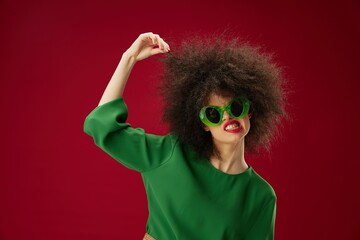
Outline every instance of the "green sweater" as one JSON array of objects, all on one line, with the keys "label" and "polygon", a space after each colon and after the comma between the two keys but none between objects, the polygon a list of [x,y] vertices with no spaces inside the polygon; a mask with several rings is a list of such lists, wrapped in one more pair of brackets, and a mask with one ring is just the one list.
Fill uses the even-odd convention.
[{"label": "green sweater", "polygon": [[274,235],[276,204],[276,196],[272,187],[262,178],[255,171],[251,166],[244,172],[239,174],[228,174],[216,169],[206,158],[198,159],[195,152],[188,146],[180,143],[176,137],[171,133],[165,136],[160,136],[144,133],[143,129],[131,127],[126,121],[128,113],[123,98],[117,98],[94,109],[86,118],[84,124],[84,131],[94,139],[95,144],[126,167],[140,172],[143,180],[147,195],[149,214],[145,231],[158,240],[214,240],[273,239]]}]

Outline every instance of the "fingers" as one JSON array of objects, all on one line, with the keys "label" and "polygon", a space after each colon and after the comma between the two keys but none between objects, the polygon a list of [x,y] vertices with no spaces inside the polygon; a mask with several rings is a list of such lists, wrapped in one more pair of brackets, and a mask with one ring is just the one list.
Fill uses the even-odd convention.
[{"label": "fingers", "polygon": [[140,36],[142,39],[150,41],[152,46],[158,46],[158,47],[161,51],[162,52],[169,52],[170,50],[170,48],[168,44],[157,34],[153,34],[152,32],[150,32],[146,33],[140,34]]},{"label": "fingers", "polygon": [[167,52],[159,48],[155,48],[151,50],[151,55],[156,55],[157,54],[163,53]]},{"label": "fingers", "polygon": [[169,46],[158,34],[154,34],[155,38],[156,38],[156,42],[158,46],[161,50],[166,52],[170,51],[170,47]]}]

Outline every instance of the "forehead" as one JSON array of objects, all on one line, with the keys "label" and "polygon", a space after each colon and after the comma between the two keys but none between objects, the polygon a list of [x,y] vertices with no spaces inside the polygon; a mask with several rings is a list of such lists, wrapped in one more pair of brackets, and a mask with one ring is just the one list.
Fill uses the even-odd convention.
[{"label": "forehead", "polygon": [[227,105],[229,101],[231,101],[233,97],[228,95],[222,95],[215,93],[211,93],[209,96],[208,101],[208,105],[221,106]]}]

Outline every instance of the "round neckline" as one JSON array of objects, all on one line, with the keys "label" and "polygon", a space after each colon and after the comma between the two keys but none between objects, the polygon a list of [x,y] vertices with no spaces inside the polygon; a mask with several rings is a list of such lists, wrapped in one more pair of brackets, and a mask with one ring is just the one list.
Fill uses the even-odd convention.
[{"label": "round neckline", "polygon": [[206,158],[205,161],[206,161],[208,166],[214,170],[214,171],[226,176],[230,176],[233,177],[240,176],[244,175],[248,173],[252,170],[252,166],[248,164],[247,163],[248,167],[245,171],[244,171],[240,173],[234,174],[230,174],[222,171],[218,169],[214,166],[211,164],[210,160]]}]

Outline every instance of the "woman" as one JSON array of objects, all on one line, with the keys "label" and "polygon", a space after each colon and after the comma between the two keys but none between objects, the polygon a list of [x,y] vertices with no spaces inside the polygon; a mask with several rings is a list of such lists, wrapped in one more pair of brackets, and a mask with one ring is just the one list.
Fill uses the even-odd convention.
[{"label": "woman", "polygon": [[[84,131],[94,138],[96,144],[115,159],[127,167],[141,173],[147,193],[149,213],[144,239],[170,240],[175,239],[187,240],[252,239],[274,239],[276,196],[273,188],[245,162],[244,152],[255,152],[261,147],[267,148],[280,117],[283,113],[283,95],[278,68],[270,62],[267,56],[248,46],[239,45],[236,40],[226,40],[222,37],[206,39],[198,38],[184,42],[180,49],[170,53],[170,47],[158,34],[146,33],[140,35],[122,57],[97,107],[87,117],[84,124]],[[158,136],[144,133],[143,129],[133,129],[126,121],[128,112],[122,96],[128,78],[135,63],[157,54],[165,54],[164,63],[166,68],[161,89],[165,103],[163,119],[170,124],[171,133],[165,136]]]}]

